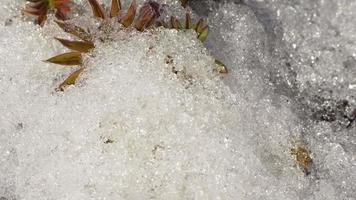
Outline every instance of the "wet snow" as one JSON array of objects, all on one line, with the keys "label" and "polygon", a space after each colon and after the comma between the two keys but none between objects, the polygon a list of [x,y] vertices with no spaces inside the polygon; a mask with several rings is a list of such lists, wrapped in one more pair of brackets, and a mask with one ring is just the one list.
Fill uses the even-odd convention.
[{"label": "wet snow", "polygon": [[[160,28],[142,33],[131,30],[122,30],[117,22],[110,22],[116,28],[102,40],[96,40],[96,49],[85,57],[86,68],[75,86],[70,86],[63,92],[55,92],[55,88],[74,69],[41,62],[49,57],[68,51],[52,38],[67,37],[50,19],[43,28],[33,25],[30,19],[21,16],[22,1],[5,0],[0,9],[0,164],[0,199],[14,200],[27,199],[214,199],[341,199],[355,199],[356,164],[355,105],[356,88],[355,1],[283,1],[279,0],[267,1],[209,1],[192,3],[190,12],[206,16],[212,30],[204,46],[192,31],[179,31]],[[313,161],[306,172],[296,161],[290,150],[298,145],[310,150]],[[99,21],[80,16],[72,20],[94,31]],[[230,71],[228,75],[219,75],[213,70],[215,57],[224,62]],[[185,15],[178,1],[163,1],[165,10]],[[88,8],[86,2],[77,0],[77,6]],[[85,16],[91,14],[84,8]]]}]

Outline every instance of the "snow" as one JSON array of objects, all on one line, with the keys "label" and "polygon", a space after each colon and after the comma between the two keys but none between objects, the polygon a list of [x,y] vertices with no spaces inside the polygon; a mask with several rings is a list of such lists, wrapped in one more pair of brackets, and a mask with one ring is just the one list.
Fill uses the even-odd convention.
[{"label": "snow", "polygon": [[[355,121],[349,120],[355,107],[356,56],[355,11],[356,1],[265,1],[261,0],[231,1],[206,1],[204,7],[195,2],[191,4],[193,14],[205,15],[211,28],[210,34],[204,46],[193,31],[179,31],[160,28],[141,33],[132,29],[122,30],[117,22],[109,22],[115,28],[107,35],[110,39],[104,42],[97,40],[95,50],[85,57],[86,68],[75,86],[70,86],[63,92],[56,92],[55,88],[73,69],[42,62],[48,58],[67,51],[52,37],[67,37],[50,18],[43,28],[33,25],[30,19],[20,16],[22,1],[4,0],[0,10],[0,114],[0,200],[41,199],[230,199],[306,199],[311,200],[334,199],[355,199],[356,163],[355,157],[356,149]],[[299,166],[290,150],[296,146],[305,146],[310,150],[313,163],[307,173]],[[88,19],[90,12],[82,14],[72,21],[95,31],[98,20]],[[213,71],[215,58],[225,62],[230,72],[226,75],[220,75]],[[175,0],[166,1],[165,9],[184,16],[184,11]],[[77,0],[77,7],[89,7],[84,0]]]}]

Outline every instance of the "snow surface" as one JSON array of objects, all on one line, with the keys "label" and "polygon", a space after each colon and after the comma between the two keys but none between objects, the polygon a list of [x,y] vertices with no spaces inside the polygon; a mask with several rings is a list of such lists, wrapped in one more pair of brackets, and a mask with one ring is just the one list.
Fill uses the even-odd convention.
[{"label": "snow surface", "polygon": [[[207,17],[211,31],[205,46],[197,40],[194,32],[158,29],[142,33],[131,30],[121,30],[119,23],[111,22],[114,27],[107,42],[96,42],[96,49],[85,58],[86,69],[75,86],[70,86],[63,92],[54,92],[55,88],[73,69],[41,62],[49,57],[68,51],[52,37],[67,37],[50,18],[43,28],[34,25],[30,19],[21,16],[22,0],[3,0],[0,9],[0,200],[98,199],[263,199],[356,200],[356,125],[352,117],[356,102],[356,0],[297,0],[193,1],[190,12]],[[303,143],[312,153],[313,163],[308,174],[304,172],[290,153],[290,149]],[[78,9],[84,6],[83,13],[72,21],[95,30],[99,22],[85,18],[90,14],[85,0],[77,0]],[[176,0],[165,0],[165,12],[185,15],[184,11]],[[213,70],[215,57],[222,61],[229,67],[229,75],[219,76]]]}]

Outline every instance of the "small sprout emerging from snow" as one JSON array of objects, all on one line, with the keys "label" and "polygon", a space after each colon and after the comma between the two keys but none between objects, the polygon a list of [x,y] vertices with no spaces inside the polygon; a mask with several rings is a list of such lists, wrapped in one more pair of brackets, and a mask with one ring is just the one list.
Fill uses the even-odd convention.
[{"label": "small sprout emerging from snow", "polygon": [[303,171],[307,174],[309,174],[312,163],[312,159],[310,154],[311,154],[309,150],[304,147],[300,146],[298,146],[296,147],[291,149],[291,155],[295,156],[296,161],[299,167],[301,167]]},{"label": "small sprout emerging from snow", "polygon": [[152,1],[149,1],[145,3],[144,4],[140,10],[139,14],[138,19],[135,26],[137,30],[142,31],[147,27],[153,25],[160,16],[159,7],[161,6],[157,3]]},{"label": "small sprout emerging from snow", "polygon": [[208,26],[205,23],[203,19],[201,19],[195,24],[194,25],[189,14],[187,13],[185,18],[184,23],[182,23],[177,19],[173,16],[170,19],[169,23],[168,23],[164,21],[163,20],[159,22],[159,25],[164,27],[178,30],[183,30],[194,29],[196,32],[198,36],[197,37],[200,41],[204,42],[208,36],[209,30]]},{"label": "small sprout emerging from snow", "polygon": [[181,5],[185,8],[188,2],[188,0],[179,0],[181,1]]},{"label": "small sprout emerging from snow", "polygon": [[58,19],[65,20],[65,14],[70,11],[70,7],[69,6],[70,0],[27,0],[27,3],[25,8],[22,12],[26,15],[33,16],[37,17],[37,24],[42,25],[43,25],[47,17],[48,12],[52,10],[56,10],[56,16]]},{"label": "small sprout emerging from snow", "polygon": [[[194,29],[198,36],[197,37],[201,42],[205,41],[208,35],[209,31],[208,25],[205,24],[204,19],[200,19],[196,24],[193,23],[189,14],[188,12],[185,17],[184,23],[182,23],[177,19],[175,17],[171,16],[169,23],[168,23],[164,21],[163,20],[159,22],[159,25],[168,28],[179,30],[183,30]],[[215,60],[215,66],[214,70],[221,74],[227,74],[228,70],[226,66],[221,61],[217,60]]]},{"label": "small sprout emerging from snow", "polygon": [[221,61],[217,60],[215,60],[215,66],[216,64],[215,69],[216,71],[221,74],[226,74],[228,73],[228,69],[227,68]]},{"label": "small sprout emerging from snow", "polygon": [[178,29],[176,30],[182,29],[182,25],[181,24],[178,20],[179,19],[176,19],[173,15],[170,20],[171,28]]},{"label": "small sprout emerging from snow", "polygon": [[203,19],[200,19],[197,24],[196,23],[195,29],[198,34],[198,39],[202,41],[203,42],[207,38],[209,29],[208,28],[207,24],[206,26]]},{"label": "small sprout emerging from snow", "polygon": [[119,11],[121,10],[121,4],[120,0],[113,0],[111,1],[111,5],[110,16],[111,18],[116,17],[119,15]]},{"label": "small sprout emerging from snow", "polygon": [[185,29],[191,29],[192,27],[192,21],[190,16],[189,13],[186,13],[185,23],[184,27],[185,25]]},{"label": "small sprout emerging from snow", "polygon": [[57,90],[62,91],[64,91],[64,88],[67,86],[75,84],[75,83],[77,79],[84,69],[85,68],[81,68],[73,72],[61,83],[57,89]]},{"label": "small sprout emerging from snow", "polygon": [[104,11],[104,10],[96,0],[88,0],[90,5],[92,9],[93,14],[96,18],[97,17],[104,19],[106,18]]},{"label": "small sprout emerging from snow", "polygon": [[121,25],[123,25],[127,28],[128,27],[133,23],[136,13],[136,1],[134,0],[133,1],[127,11],[125,15],[124,14],[122,18],[121,16],[119,21],[123,24]]}]

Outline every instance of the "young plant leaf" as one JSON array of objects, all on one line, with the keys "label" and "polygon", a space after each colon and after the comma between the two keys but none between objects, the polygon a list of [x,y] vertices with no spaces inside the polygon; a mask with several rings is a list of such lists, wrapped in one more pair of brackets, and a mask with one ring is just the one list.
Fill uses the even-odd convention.
[{"label": "young plant leaf", "polygon": [[159,10],[159,4],[155,2],[151,1],[147,1],[149,2],[144,3],[139,12],[139,15],[137,21],[136,19],[136,24],[135,26],[137,30],[142,31],[146,28],[153,24],[160,15]]},{"label": "young plant leaf", "polygon": [[[30,16],[37,16],[37,17],[47,8],[41,4],[37,5],[35,5],[39,3],[33,3],[31,4],[26,5],[26,8],[22,10],[23,14]],[[38,2],[40,3],[42,2]]]},{"label": "young plant leaf", "polygon": [[88,0],[91,6],[92,10],[94,16],[97,17],[104,19],[106,18],[105,15],[104,10],[100,4],[99,4],[97,0]]},{"label": "young plant leaf", "polygon": [[119,0],[113,0],[111,1],[111,5],[110,16],[111,18],[116,17],[119,15],[119,11],[121,10],[121,1]]},{"label": "young plant leaf", "polygon": [[84,30],[84,29],[77,26],[66,23],[62,21],[56,20],[55,21],[60,28],[64,31],[81,39],[85,41],[90,42],[91,40],[91,35]]},{"label": "young plant leaf", "polygon": [[66,18],[65,14],[69,12],[71,10],[69,6],[70,0],[52,0],[52,4],[51,1],[51,0],[50,1],[49,0],[51,9],[52,8],[56,8],[56,13],[55,15],[57,19],[65,20]]},{"label": "young plant leaf", "polygon": [[185,27],[183,28],[187,29],[190,29],[192,25],[192,21],[189,13],[186,13],[185,23]]},{"label": "young plant leaf", "polygon": [[27,0],[28,4],[27,2],[25,9],[21,11],[24,15],[33,16],[37,17],[36,22],[38,24],[42,26],[43,26],[44,22],[47,18],[47,13],[50,8],[49,4],[44,0]]},{"label": "young plant leaf", "polygon": [[76,52],[71,52],[58,55],[51,58],[45,61],[56,64],[69,66],[74,65],[81,65],[82,63],[82,57],[81,52],[78,52],[74,51]]},{"label": "young plant leaf", "polygon": [[216,59],[215,60],[215,69],[218,73],[223,74],[227,74],[228,72],[228,70],[226,66],[220,61]]},{"label": "young plant leaf", "polygon": [[72,50],[78,51],[83,53],[87,53],[89,51],[94,48],[94,44],[93,43],[78,41],[72,41],[64,39],[58,38],[54,38],[57,40],[64,46]]},{"label": "young plant leaf", "polygon": [[208,26],[206,26],[200,31],[202,32],[198,35],[198,39],[202,42],[204,42],[206,39],[208,35],[209,31],[209,30]]},{"label": "young plant leaf", "polygon": [[120,21],[126,28],[130,26],[132,23],[134,19],[136,12],[136,0],[133,0],[125,15],[124,15]]},{"label": "young plant leaf", "polygon": [[23,14],[37,17],[37,23],[41,25],[43,25],[45,20],[47,19],[47,14],[49,10],[56,10],[56,17],[63,20],[66,19],[65,14],[70,11],[70,7],[69,6],[70,0],[26,0],[27,2],[25,9],[23,10]]},{"label": "young plant leaf", "polygon": [[181,5],[185,8],[187,4],[188,0],[179,0],[181,1]]},{"label": "young plant leaf", "polygon": [[37,20],[37,24],[40,24],[38,25],[43,26],[45,21],[46,21],[47,17],[47,10],[44,10],[46,11],[42,11],[44,12],[38,16]]},{"label": "young plant leaf", "polygon": [[202,33],[203,30],[204,20],[201,18],[198,22],[195,27],[195,29],[198,34],[198,35]]},{"label": "young plant leaf", "polygon": [[163,26],[165,28],[169,28],[169,25],[163,20],[161,20],[157,22],[157,26],[160,27],[158,26]]},{"label": "young plant leaf", "polygon": [[177,30],[182,29],[181,22],[180,24],[179,19],[178,21],[175,17],[171,16],[170,20],[171,26],[172,28],[177,29]]},{"label": "young plant leaf", "polygon": [[84,69],[83,67],[73,72],[58,86],[57,90],[62,91],[64,91],[64,88],[67,86],[72,85],[76,83],[76,81],[81,73]]}]

